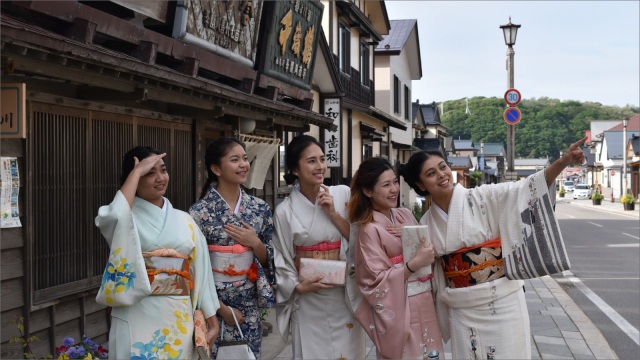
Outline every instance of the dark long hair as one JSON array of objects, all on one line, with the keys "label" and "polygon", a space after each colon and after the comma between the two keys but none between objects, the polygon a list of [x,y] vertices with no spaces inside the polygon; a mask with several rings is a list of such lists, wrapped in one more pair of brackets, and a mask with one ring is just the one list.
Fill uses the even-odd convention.
[{"label": "dark long hair", "polygon": [[310,146],[314,144],[323,149],[322,144],[318,140],[311,136],[307,135],[300,135],[293,138],[286,148],[285,155],[285,162],[288,172],[283,177],[288,186],[292,184],[299,178],[291,172],[298,170],[300,157],[305,150]]},{"label": "dark long hair", "polygon": [[366,160],[361,163],[352,180],[351,185],[351,196],[348,205],[348,216],[349,222],[359,224],[367,224],[373,220],[373,205],[370,198],[365,195],[364,190],[372,191],[376,184],[381,174],[388,170],[395,170],[387,159],[379,157],[373,157]]},{"label": "dark long hair", "polygon": [[164,153],[159,150],[151,147],[145,146],[138,146],[131,149],[124,155],[122,165],[122,173],[120,179],[120,188],[122,186],[131,172],[135,166],[135,162],[134,157],[141,161],[146,158],[153,155],[158,155]]},{"label": "dark long hair", "polygon": [[211,165],[215,165],[220,166],[220,162],[223,157],[227,155],[230,150],[236,145],[241,145],[246,152],[246,145],[239,139],[231,137],[222,137],[215,140],[208,146],[205,157],[205,164],[207,172],[207,179],[202,188],[200,198],[201,199],[205,197],[212,183],[217,181],[217,177],[211,169]]},{"label": "dark long hair", "polygon": [[421,189],[416,185],[421,182],[420,177],[420,172],[421,174],[423,164],[429,159],[434,156],[444,159],[443,155],[440,151],[434,150],[427,150],[413,153],[406,164],[400,164],[398,167],[398,172],[405,180],[408,185],[419,195],[424,196],[428,196],[430,192]]}]

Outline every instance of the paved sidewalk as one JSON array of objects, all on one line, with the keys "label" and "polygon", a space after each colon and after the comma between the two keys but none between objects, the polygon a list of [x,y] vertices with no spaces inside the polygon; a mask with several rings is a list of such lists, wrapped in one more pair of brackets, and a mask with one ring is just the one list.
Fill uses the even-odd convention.
[{"label": "paved sidewalk", "polygon": [[[525,281],[525,292],[531,324],[532,354],[532,359],[617,359],[616,355],[600,332],[590,320],[551,276],[544,277]],[[285,344],[279,334],[276,325],[275,310],[271,309],[267,320],[274,325],[274,331],[263,339],[262,357],[266,360],[275,359],[292,359],[291,344]],[[367,338],[367,359],[375,359],[375,349],[371,341]],[[452,359],[448,342],[445,346],[445,359]]]},{"label": "paved sidewalk", "polygon": [[[560,286],[553,277],[545,276],[543,278],[525,280],[525,297],[527,301],[531,327],[532,347],[532,359],[619,359],[601,333],[590,320]],[[267,319],[274,327],[273,332],[263,339],[262,357],[266,360],[277,359],[292,359],[291,343],[284,343],[279,333],[276,325],[275,310],[271,309]],[[563,203],[575,206],[589,207],[597,210],[618,213],[628,216],[640,217],[640,205],[636,204],[634,211],[625,211],[619,200],[613,203],[603,200],[600,206],[593,205],[591,200],[575,200],[570,197],[556,199],[558,203]],[[367,338],[367,359],[375,359],[375,349],[371,341]],[[451,359],[450,346],[448,342],[445,346],[445,359]]]}]

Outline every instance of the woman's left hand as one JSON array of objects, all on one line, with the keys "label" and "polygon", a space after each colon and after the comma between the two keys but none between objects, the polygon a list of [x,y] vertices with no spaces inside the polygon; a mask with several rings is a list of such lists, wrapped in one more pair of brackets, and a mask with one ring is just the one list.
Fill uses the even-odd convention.
[{"label": "woman's left hand", "polygon": [[563,160],[565,160],[566,167],[573,164],[582,164],[585,159],[584,153],[581,148],[582,144],[587,140],[587,135],[585,137],[569,146],[567,152],[563,156]]},{"label": "woman's left hand", "polygon": [[212,348],[220,332],[220,328],[218,320],[216,316],[215,315],[211,317],[206,319],[208,327],[208,330],[206,338],[207,342],[208,343],[210,348]]},{"label": "woman's left hand", "polygon": [[242,222],[242,227],[237,226],[232,224],[228,224],[223,227],[226,233],[235,241],[240,244],[253,249],[255,247],[262,242],[257,235],[255,231],[250,225],[243,221]]}]

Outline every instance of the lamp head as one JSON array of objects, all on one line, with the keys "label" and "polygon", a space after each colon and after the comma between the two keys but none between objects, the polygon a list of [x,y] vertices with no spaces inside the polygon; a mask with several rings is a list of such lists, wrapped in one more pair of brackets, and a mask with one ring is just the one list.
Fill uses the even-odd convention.
[{"label": "lamp head", "polygon": [[505,43],[507,46],[511,46],[515,45],[516,41],[517,32],[521,25],[511,23],[511,17],[509,17],[509,23],[505,25],[501,25],[500,27],[503,31],[504,35]]},{"label": "lamp head", "polygon": [[628,126],[629,118],[626,118],[626,117],[622,119],[623,125],[623,127],[627,128],[626,127]]}]

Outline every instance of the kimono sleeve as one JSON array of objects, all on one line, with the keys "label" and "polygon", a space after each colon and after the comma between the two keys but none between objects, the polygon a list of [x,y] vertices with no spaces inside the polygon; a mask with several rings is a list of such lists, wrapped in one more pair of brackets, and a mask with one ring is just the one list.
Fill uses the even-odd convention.
[{"label": "kimono sleeve", "polygon": [[108,243],[110,247],[110,252],[96,300],[100,304],[113,307],[120,306],[129,306],[138,302],[151,293],[151,289],[142,252],[139,234],[133,217],[133,213],[124,195],[119,190],[112,203],[99,209],[95,222]]},{"label": "kimono sleeve", "polygon": [[[294,249],[294,243],[286,211],[282,211],[282,209],[277,209],[273,220],[274,228],[274,237],[273,241],[275,273],[276,274],[277,290],[276,299],[277,303],[283,303],[293,301],[292,297],[295,292],[295,288],[299,281],[294,259],[295,250]],[[286,206],[284,203],[279,206]]]},{"label": "kimono sleeve", "polygon": [[206,318],[214,316],[220,306],[215,286],[209,254],[206,241],[204,236],[194,221],[190,216],[186,215],[188,225],[194,245],[194,248],[190,257],[190,270],[193,281],[194,287],[191,292],[191,298],[194,309],[199,309],[203,311]]},{"label": "kimono sleeve", "polygon": [[401,358],[403,346],[409,333],[408,305],[407,298],[406,282],[404,276],[404,268],[394,267],[384,249],[382,235],[371,223],[360,227],[355,251],[356,281],[364,299],[356,311],[355,315],[358,320],[376,346],[379,352],[387,358]]}]

